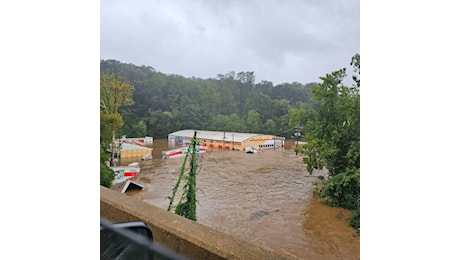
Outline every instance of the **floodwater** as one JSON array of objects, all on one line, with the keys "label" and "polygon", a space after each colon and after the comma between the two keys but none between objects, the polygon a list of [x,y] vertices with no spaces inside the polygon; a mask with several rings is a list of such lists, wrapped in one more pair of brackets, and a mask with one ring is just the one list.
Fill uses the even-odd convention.
[{"label": "floodwater", "polygon": [[[286,139],[286,147],[282,150],[268,150],[253,154],[247,154],[241,151],[222,150],[216,149],[210,150],[198,158],[197,189],[197,222],[261,246],[301,259],[359,259],[360,238],[354,236],[355,230],[348,226],[348,219],[351,215],[350,211],[340,208],[332,208],[321,204],[313,194],[313,184],[324,171],[317,171],[309,175],[300,155],[295,155],[292,149],[294,142]],[[161,159],[161,151],[176,148],[167,144],[167,139],[154,140],[153,161],[141,162],[141,173],[132,180],[146,187],[143,191],[126,192],[128,196],[136,197],[146,202],[166,210],[169,204],[167,197],[172,195],[172,189],[176,182],[183,162],[183,158]],[[140,159],[139,158],[120,162],[124,165]],[[178,189],[176,200],[180,197],[182,190]],[[118,189],[115,184],[112,189]]]}]

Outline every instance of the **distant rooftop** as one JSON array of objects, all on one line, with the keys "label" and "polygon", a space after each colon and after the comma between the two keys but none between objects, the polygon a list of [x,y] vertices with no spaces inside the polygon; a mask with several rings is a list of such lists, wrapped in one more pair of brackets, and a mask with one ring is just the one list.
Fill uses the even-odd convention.
[{"label": "distant rooftop", "polygon": [[222,141],[223,140],[233,142],[242,142],[248,139],[258,136],[262,135],[263,134],[247,133],[230,132],[216,131],[212,131],[196,130],[188,129],[186,130],[180,130],[169,134],[169,137],[174,136],[179,136],[183,137],[192,138],[194,134],[195,131],[197,131],[197,138]]}]

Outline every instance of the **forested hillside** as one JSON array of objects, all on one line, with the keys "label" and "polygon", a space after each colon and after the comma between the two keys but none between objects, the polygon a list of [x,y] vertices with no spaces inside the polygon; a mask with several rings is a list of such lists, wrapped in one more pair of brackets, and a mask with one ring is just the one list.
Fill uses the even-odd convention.
[{"label": "forested hillside", "polygon": [[248,132],[272,134],[290,138],[294,134],[293,125],[288,114],[296,115],[296,111],[306,111],[318,105],[312,98],[312,89],[317,83],[302,84],[297,82],[275,85],[271,82],[263,80],[256,84],[254,72],[230,72],[218,75],[214,78],[205,79],[197,78],[187,78],[180,75],[172,75],[162,73],[149,66],[141,66],[123,63],[115,60],[100,60],[101,78],[105,75],[116,75],[124,77],[134,88],[132,95],[133,102],[121,106],[119,112],[123,119],[124,124],[117,132],[117,136],[124,135],[131,137],[153,136],[155,138],[166,138],[168,133],[183,129],[197,129],[223,131]]}]

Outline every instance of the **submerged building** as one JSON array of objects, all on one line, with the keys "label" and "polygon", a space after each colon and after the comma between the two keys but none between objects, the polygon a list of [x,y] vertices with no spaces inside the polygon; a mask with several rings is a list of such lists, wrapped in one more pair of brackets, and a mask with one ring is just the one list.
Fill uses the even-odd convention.
[{"label": "submerged building", "polygon": [[118,143],[125,143],[137,145],[148,147],[153,147],[153,137],[148,137],[148,136],[141,138],[126,138],[126,135],[123,135],[122,138],[118,139],[117,140]]},{"label": "submerged building", "polygon": [[132,144],[126,143],[121,143],[118,150],[117,151],[118,156],[121,160],[127,157],[141,157],[152,153],[153,148]]},{"label": "submerged building", "polygon": [[266,149],[277,149],[284,148],[284,144],[285,138],[272,135],[249,133],[228,132],[197,130],[188,129],[174,132],[168,135],[168,140],[170,143],[179,145],[190,142],[193,137],[195,130],[197,133],[197,139],[200,143],[200,145],[212,148],[226,149],[231,150],[244,150],[246,147],[251,146]]}]

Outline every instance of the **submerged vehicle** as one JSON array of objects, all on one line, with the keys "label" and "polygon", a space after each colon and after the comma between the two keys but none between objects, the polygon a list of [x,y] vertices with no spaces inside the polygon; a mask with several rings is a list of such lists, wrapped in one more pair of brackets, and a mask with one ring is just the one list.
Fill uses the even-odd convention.
[{"label": "submerged vehicle", "polygon": [[[185,156],[189,148],[187,147],[181,147],[183,148],[179,148],[165,151],[162,152],[162,158],[164,159],[181,157]],[[196,153],[199,154],[206,153],[207,149],[205,146],[196,146]]]},{"label": "submerged vehicle", "polygon": [[128,179],[137,176],[140,172],[140,168],[137,166],[113,166],[115,167],[110,167],[115,173],[115,177],[113,181],[112,180],[112,184],[123,182]]},{"label": "submerged vehicle", "polygon": [[253,146],[249,146],[247,147],[243,150],[247,153],[256,153],[260,151],[264,151],[260,148],[258,148]]}]

